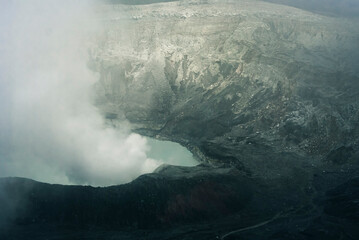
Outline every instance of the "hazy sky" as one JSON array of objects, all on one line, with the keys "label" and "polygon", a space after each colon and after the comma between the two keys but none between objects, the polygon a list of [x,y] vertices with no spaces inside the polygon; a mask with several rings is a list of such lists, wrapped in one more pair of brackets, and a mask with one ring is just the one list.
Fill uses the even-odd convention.
[{"label": "hazy sky", "polygon": [[[348,16],[352,17],[355,16],[359,16],[359,0],[262,0],[265,1],[293,6],[312,11],[331,15],[332,14],[343,16]],[[141,4],[145,4],[159,2],[178,1],[180,0],[102,0],[110,3]],[[214,0],[182,0],[180,1],[195,2],[209,2]],[[229,1],[227,0],[216,0],[219,1]],[[231,1],[237,1],[235,0],[228,0]]]},{"label": "hazy sky", "polygon": [[300,8],[314,12],[321,13],[327,15],[346,17],[359,17],[359,0],[263,0],[270,2],[283,4]]},{"label": "hazy sky", "polygon": [[91,91],[93,83],[97,81],[98,76],[87,68],[87,54],[86,43],[89,37],[96,32],[98,27],[93,20],[92,6],[86,1],[41,1],[37,0],[25,1],[9,1],[1,0],[0,20],[1,24],[0,34],[0,106],[1,110],[0,121],[0,176],[22,176],[48,182],[104,185],[127,182],[141,174],[154,170],[161,162],[146,157],[149,149],[146,139],[136,134],[131,134],[127,127],[122,127],[121,132],[105,127],[102,117],[91,103]]}]

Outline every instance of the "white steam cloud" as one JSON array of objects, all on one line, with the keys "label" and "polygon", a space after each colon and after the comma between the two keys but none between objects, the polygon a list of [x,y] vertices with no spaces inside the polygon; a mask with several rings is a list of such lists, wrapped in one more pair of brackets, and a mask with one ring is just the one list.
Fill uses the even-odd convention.
[{"label": "white steam cloud", "polygon": [[42,181],[61,183],[74,183],[98,185],[106,185],[127,182],[144,173],[152,171],[161,163],[147,157],[148,148],[146,139],[136,134],[131,134],[128,129],[117,130],[106,128],[102,117],[91,103],[91,89],[99,77],[86,66],[88,57],[86,44],[91,36],[96,34],[97,27],[90,1],[54,1],[50,0],[14,1],[1,1],[0,20],[0,116],[0,176],[18,176],[29,177]]}]

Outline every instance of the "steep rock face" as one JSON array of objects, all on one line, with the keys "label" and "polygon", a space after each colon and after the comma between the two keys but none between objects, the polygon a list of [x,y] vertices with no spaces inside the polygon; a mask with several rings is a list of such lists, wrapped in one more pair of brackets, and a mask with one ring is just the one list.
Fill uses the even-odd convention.
[{"label": "steep rock face", "polygon": [[[101,79],[96,88],[98,96],[97,104],[104,113],[116,115],[120,121],[125,118],[133,122],[135,132],[179,142],[187,147],[203,161],[228,163],[244,169],[249,173],[271,177],[286,173],[286,169],[309,163],[315,165],[328,161],[344,164],[357,159],[359,128],[359,71],[359,25],[349,20],[327,17],[280,5],[243,0],[239,1],[186,1],[140,6],[106,5],[101,9],[102,21],[107,27],[95,46],[90,51],[92,58],[90,66],[101,74]],[[345,148],[344,158],[338,161],[331,156],[343,156],[340,151]]]}]

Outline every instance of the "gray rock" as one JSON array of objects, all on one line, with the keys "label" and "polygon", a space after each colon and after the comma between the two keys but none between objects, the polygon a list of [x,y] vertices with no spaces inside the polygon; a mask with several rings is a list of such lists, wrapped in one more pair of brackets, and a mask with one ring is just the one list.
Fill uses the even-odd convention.
[{"label": "gray rock", "polygon": [[359,69],[359,25],[354,20],[324,16],[285,6],[255,1],[196,1],[192,4],[187,1],[137,6],[109,5],[102,8],[104,22],[107,27],[99,42],[90,51],[92,58],[90,65],[102,75],[97,87],[97,106],[105,113],[123,115],[132,123],[136,132],[181,143],[189,149],[203,162],[227,164],[238,167],[250,174],[271,177],[290,173],[292,168],[310,164],[321,165],[332,150],[345,146],[358,153],[359,119],[358,109]]}]

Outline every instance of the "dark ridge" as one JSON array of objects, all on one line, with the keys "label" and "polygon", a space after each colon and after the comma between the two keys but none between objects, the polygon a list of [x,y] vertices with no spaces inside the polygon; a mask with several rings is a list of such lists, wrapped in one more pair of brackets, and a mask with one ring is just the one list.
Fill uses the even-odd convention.
[{"label": "dark ridge", "polygon": [[166,168],[155,173],[141,176],[132,182],[127,184],[105,187],[48,184],[22,178],[0,178],[0,223],[11,223],[16,225],[25,226],[42,223],[68,225],[80,228],[90,225],[103,226],[107,228],[136,227],[140,228],[157,227],[186,222],[190,222],[224,216],[242,209],[251,198],[251,185],[248,178],[239,176],[237,171],[233,171],[229,168],[220,168],[214,169],[207,166],[199,166],[191,168],[174,167]]},{"label": "dark ridge", "polygon": [[299,179],[306,176],[296,175],[293,179],[285,178],[274,181],[263,181],[246,177],[239,171],[233,168],[214,168],[203,165],[190,168],[170,166],[164,166],[154,173],[142,176],[128,184],[108,187],[70,186],[43,183],[21,178],[0,178],[0,239],[64,239],[137,239],[155,240],[160,239],[194,239],[198,240],[217,239],[261,239],[265,240],[282,239],[324,239],[328,240],[345,239],[359,239],[358,221],[359,177],[347,177],[336,184],[333,180],[333,173],[318,172],[312,176],[313,184],[301,189]]}]

